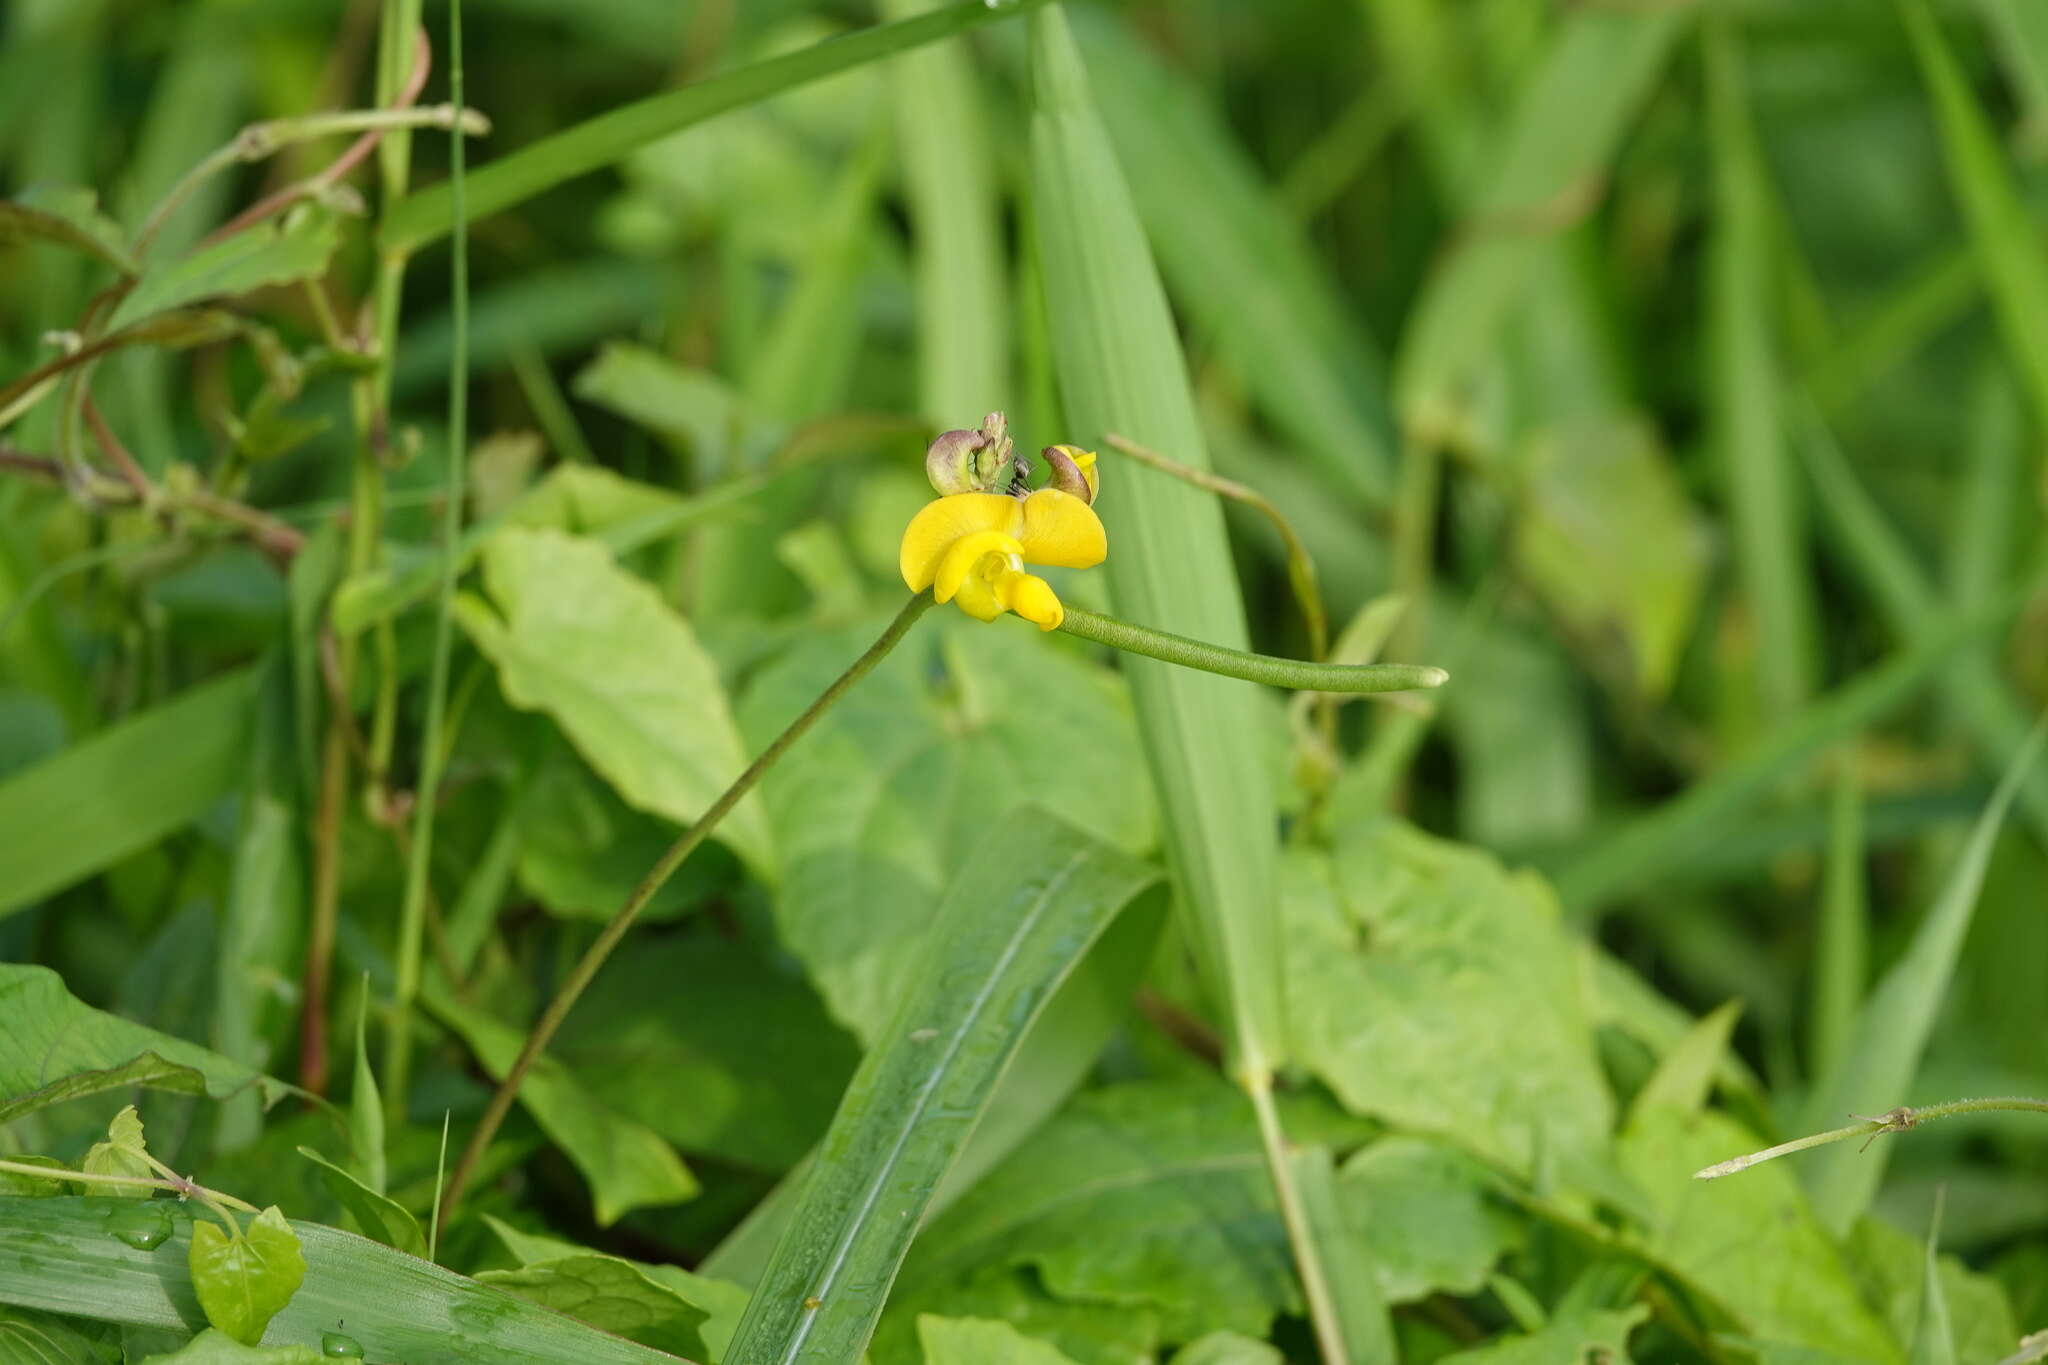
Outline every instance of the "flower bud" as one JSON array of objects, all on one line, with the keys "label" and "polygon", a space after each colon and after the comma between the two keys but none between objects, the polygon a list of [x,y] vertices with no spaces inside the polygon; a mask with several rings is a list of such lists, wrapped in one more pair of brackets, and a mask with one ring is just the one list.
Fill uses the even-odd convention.
[{"label": "flower bud", "polygon": [[952,430],[943,433],[930,443],[926,457],[927,476],[934,489],[943,496],[985,490],[980,455],[989,447],[984,432],[969,430]]},{"label": "flower bud", "polygon": [[1099,477],[1096,467],[1097,456],[1095,452],[1083,450],[1071,445],[1056,445],[1045,448],[1042,453],[1051,468],[1051,476],[1046,486],[1060,490],[1092,504],[1099,490]]}]

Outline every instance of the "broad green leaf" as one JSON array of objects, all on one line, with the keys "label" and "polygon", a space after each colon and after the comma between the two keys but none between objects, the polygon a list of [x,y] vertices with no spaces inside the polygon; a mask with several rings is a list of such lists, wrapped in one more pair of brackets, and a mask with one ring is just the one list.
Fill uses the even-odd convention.
[{"label": "broad green leaf", "polygon": [[1437,1358],[1440,1365],[1578,1365],[1587,1360],[1629,1360],[1627,1341],[1633,1331],[1650,1313],[1646,1305],[1619,1310],[1582,1310],[1556,1316],[1531,1335],[1507,1334],[1485,1345]]},{"label": "broad green leaf", "polygon": [[[1211,1080],[1125,1084],[1084,1093],[925,1228],[906,1263],[885,1339],[904,1330],[904,1313],[944,1312],[959,1286],[993,1270],[1030,1267],[1054,1298],[1156,1313],[1162,1340],[1187,1341],[1217,1329],[1264,1337],[1276,1315],[1304,1310],[1250,1104],[1240,1092]],[[1282,1096],[1283,1123],[1291,1141],[1349,1147],[1371,1128],[1311,1098]]]},{"label": "broad green leaf", "polygon": [[[1200,469],[1209,466],[1172,315],[1078,53],[1059,10],[1032,17],[1031,199],[1061,399],[1072,441],[1098,450],[1113,431]],[[1276,813],[1262,758],[1256,694],[1248,684],[1135,657],[1121,663],[1133,689],[1145,748],[1165,817],[1165,843],[1190,944],[1222,1012],[1234,1073],[1261,1077],[1282,1061],[1283,1033],[1274,846]],[[1229,647],[1244,648],[1249,635],[1218,500],[1154,469],[1113,467],[1099,506],[1113,548],[1104,569],[1117,612],[1148,626]]]},{"label": "broad green leaf", "polygon": [[1485,358],[1512,312],[1551,225],[1570,222],[1575,198],[1594,194],[1621,138],[1692,16],[1689,4],[1641,9],[1578,9],[1563,17],[1519,90],[1504,133],[1488,151],[1457,247],[1432,273],[1403,336],[1395,377],[1396,408],[1404,428],[1441,437],[1458,425],[1473,369]]},{"label": "broad green leaf", "polygon": [[1709,132],[1714,156],[1715,230],[1710,246],[1709,296],[1710,401],[1744,599],[1755,620],[1755,666],[1758,701],[1767,715],[1788,715],[1808,700],[1815,687],[1817,631],[1802,493],[1786,439],[1785,400],[1778,383],[1782,365],[1772,320],[1774,292],[1770,211],[1764,170],[1750,125],[1740,49],[1730,23],[1716,20],[1707,30]]},{"label": "broad green leaf", "polygon": [[264,1347],[244,1344],[219,1330],[210,1328],[196,1337],[187,1345],[173,1352],[146,1357],[141,1365],[319,1365],[326,1358],[320,1351],[301,1345]]},{"label": "broad green leaf", "polygon": [[86,253],[125,274],[134,274],[138,266],[126,247],[120,227],[99,210],[95,191],[83,188],[32,187],[11,200],[0,200],[0,249],[36,240],[58,243]]},{"label": "broad green leaf", "polygon": [[[517,1297],[351,1234],[310,1223],[295,1223],[307,1267],[304,1284],[272,1321],[266,1338],[273,1343],[314,1347],[341,1322],[372,1361],[404,1361],[411,1365],[658,1365],[672,1358],[524,1302]],[[186,1265],[193,1210],[162,1200],[175,1229],[170,1240],[146,1252],[107,1234],[107,1217],[120,1200],[69,1198],[0,1200],[0,1301],[48,1311],[73,1312],[84,1302],[104,1321],[197,1332],[206,1324]]]},{"label": "broad green leaf", "polygon": [[[783,941],[806,965],[832,1013],[865,1042],[876,1039],[898,1005],[902,975],[921,949],[943,891],[976,850],[1012,793],[1042,801],[1102,841],[1130,853],[1145,853],[1155,840],[1154,814],[1123,688],[1115,678],[1012,622],[974,623],[933,615],[818,722],[791,763],[769,771],[762,789],[783,870],[775,912]],[[807,638],[757,676],[738,708],[750,748],[761,749],[857,656],[876,631],[866,624]]]},{"label": "broad green leaf", "polygon": [[1401,1135],[1384,1138],[1361,1149],[1341,1169],[1338,1192],[1348,1221],[1369,1250],[1382,1294],[1391,1303],[1413,1303],[1436,1293],[1468,1295],[1480,1292],[1498,1259],[1521,1243],[1520,1222],[1494,1193],[1500,1178],[1481,1161],[1456,1147],[1431,1139]]},{"label": "broad green leaf", "polygon": [[1061,1299],[1048,1293],[1032,1270],[995,1267],[908,1304],[899,1293],[886,1314],[867,1358],[875,1365],[927,1365],[917,1323],[927,1315],[1005,1322],[1029,1338],[1049,1344],[1082,1365],[1124,1365],[1156,1359],[1162,1344],[1156,1312],[1141,1306]]},{"label": "broad green leaf", "polygon": [[340,224],[333,215],[321,210],[300,210],[281,220],[265,221],[177,259],[150,262],[108,321],[108,329],[115,332],[134,322],[209,299],[234,297],[265,287],[288,284],[322,275],[340,242]]},{"label": "broad green leaf", "polygon": [[[1838,1061],[1818,1078],[1801,1127],[1814,1132],[1839,1125],[1845,1113],[1879,1114],[1915,1098],[1906,1093],[1916,1074],[1949,985],[1982,888],[1991,853],[2017,789],[2039,753],[2048,731],[2039,726],[2017,754],[1905,951],[1870,992]],[[1883,1142],[1860,1154],[1852,1144],[1834,1143],[1808,1157],[1805,1171],[1821,1221],[1838,1235],[1845,1233],[1866,1210],[1882,1180],[1891,1145]]]},{"label": "broad green leaf", "polygon": [[[469,220],[474,222],[519,203],[562,182],[618,162],[639,147],[730,110],[757,103],[779,93],[1037,7],[1044,0],[1009,0],[998,7],[953,5],[919,18],[867,28],[609,111],[482,166],[466,177],[465,196]],[[450,189],[444,183],[413,193],[391,208],[385,219],[385,246],[407,252],[445,235],[453,221]]]},{"label": "broad green leaf", "polygon": [[686,1152],[708,1154],[750,1169],[778,1171],[796,1163],[825,1129],[860,1056],[856,1044],[827,1017],[816,996],[786,968],[778,970],[750,945],[708,936],[665,938],[616,957],[606,966],[549,1050],[578,1075],[593,1097],[616,1113],[637,1120]]},{"label": "broad green leaf", "polygon": [[[106,1140],[93,1144],[81,1162],[81,1171],[90,1174],[114,1175],[142,1179],[157,1179],[157,1172],[146,1158],[146,1144],[143,1125],[135,1107],[131,1104],[119,1111],[110,1123]],[[110,1188],[105,1192],[113,1197],[148,1199],[153,1195],[149,1189],[138,1186],[127,1188]]]},{"label": "broad green leaf", "polygon": [[1516,521],[1514,552],[1521,569],[1578,640],[1619,641],[1629,674],[1642,692],[1653,698],[1667,694],[1692,625],[1709,558],[1708,535],[1652,429],[1640,419],[1617,417],[1572,422],[1541,432],[1524,450],[1519,471],[1527,510]]},{"label": "broad green leaf", "polygon": [[1863,1218],[1843,1245],[1845,1256],[1863,1291],[1865,1301],[1888,1321],[1899,1341],[1914,1341],[1933,1289],[1945,1306],[1951,1330],[1949,1355],[1921,1355],[1914,1360],[1940,1360],[1959,1365],[2002,1365],[2021,1333],[2002,1285],[1994,1277],[1970,1269],[1954,1255],[1931,1255],[1927,1246],[1877,1218]]},{"label": "broad green leaf", "polygon": [[[650,1129],[610,1111],[596,1101],[565,1065],[544,1053],[521,1085],[518,1099],[548,1136],[566,1153],[591,1186],[595,1217],[600,1226],[608,1226],[633,1208],[679,1203],[697,1196],[700,1186],[666,1141]],[[479,1011],[431,990],[423,998],[431,1011],[459,1034],[493,1078],[503,1080],[524,1041],[519,1032]]]},{"label": "broad green leaf", "polygon": [[1156,878],[1151,869],[1046,816],[1021,808],[999,819],[949,890],[925,955],[902,980],[898,1012],[856,1073],[729,1351],[734,1361],[853,1359],[864,1349],[930,1199],[977,1123],[998,1079],[1046,1002],[1120,911]]},{"label": "broad green leaf", "polygon": [[[1184,1346],[1173,1355],[1170,1365],[1285,1365],[1285,1356],[1271,1344],[1229,1332],[1214,1332]],[[1352,1358],[1354,1362],[1360,1358],[1354,1354]]]},{"label": "broad green leaf", "polygon": [[1409,1129],[1450,1137],[1519,1172],[1531,1172],[1541,1160],[1566,1169],[1601,1158],[1614,1113],[1577,988],[1578,956],[1547,887],[1531,876],[1510,874],[1484,852],[1441,841],[1389,820],[1341,830],[1333,857],[1294,852],[1282,864],[1294,1056],[1327,1082],[1348,1107]]},{"label": "broad green leaf", "polygon": [[[941,429],[972,424],[1006,392],[1008,368],[1007,288],[997,176],[979,79],[986,79],[967,40],[954,40],[895,59],[890,70],[904,188],[915,242],[919,406],[923,415]],[[884,0],[881,13],[894,20],[943,7],[943,0]]]},{"label": "broad green leaf", "polygon": [[[750,1296],[746,1289],[734,1283],[667,1264],[651,1264],[619,1258],[606,1258],[633,1269],[704,1313],[697,1325],[709,1361],[722,1361]],[[482,1217],[509,1252],[524,1268],[594,1254],[574,1243],[520,1231],[487,1214]]]},{"label": "broad green leaf", "polygon": [[1899,6],[1933,104],[1951,186],[1961,206],[2007,350],[2032,404],[2037,424],[2048,421],[2048,261],[2041,249],[2039,228],[2010,169],[1998,137],[1924,0],[1903,0]]},{"label": "broad green leaf", "polygon": [[170,701],[125,720],[0,783],[0,866],[8,869],[0,894],[0,915],[22,909],[149,846],[204,814],[244,776],[248,737],[245,721],[252,694],[254,670],[242,670],[189,690]]},{"label": "broad green leaf", "polygon": [[203,1218],[192,1225],[188,1258],[193,1290],[210,1324],[245,1346],[260,1342],[271,1319],[288,1303],[306,1277],[306,1262],[296,1233],[274,1205],[246,1222],[239,1237],[231,1237],[218,1223]]},{"label": "broad green leaf", "polygon": [[1876,1365],[1897,1365],[1903,1359],[1892,1335],[1866,1307],[1835,1244],[1817,1219],[1786,1162],[1766,1163],[1727,1181],[1699,1182],[1692,1174],[1704,1166],[1762,1145],[1748,1130],[1713,1110],[1687,1116],[1662,1107],[1634,1116],[1616,1144],[1620,1167],[1648,1198],[1657,1218],[1645,1240],[1645,1250],[1717,1301],[1748,1334],[1784,1344],[1828,1350]]},{"label": "broad green leaf", "polygon": [[[548,711],[592,764],[630,804],[685,825],[699,817],[747,764],[716,670],[692,631],[651,586],[618,566],[600,545],[553,532],[508,528],[493,535],[483,548],[484,574],[492,605],[466,594],[456,602],[458,618],[477,646],[496,663],[505,697],[523,709]],[[719,825],[716,835],[762,871],[772,866],[768,827],[759,804],[750,796]]]},{"label": "broad green leaf", "polygon": [[479,1282],[506,1289],[531,1301],[650,1347],[695,1359],[706,1357],[706,1347],[700,1331],[707,1312],[655,1281],[628,1262],[609,1256],[589,1252],[528,1264],[516,1270],[483,1272]]},{"label": "broad green leaf", "polygon": [[918,1318],[917,1329],[927,1365],[1074,1365],[1073,1361],[1051,1344],[1028,1337],[1004,1321],[970,1318],[947,1318],[926,1314]]},{"label": "broad green leaf", "polygon": [[[749,491],[745,486],[724,488],[692,498],[594,466],[559,465],[501,513],[498,521],[467,526],[459,544],[460,568],[466,572],[495,533],[504,526],[559,530],[587,536],[621,555],[668,538],[696,522],[730,514]],[[440,552],[411,546],[386,545],[383,565],[344,581],[335,592],[329,616],[336,632],[356,634],[430,598],[441,580]]]},{"label": "broad green leaf", "polygon": [[369,1186],[313,1149],[302,1145],[297,1152],[317,1166],[322,1184],[339,1205],[352,1215],[365,1235],[405,1253],[424,1258],[427,1254],[426,1240],[414,1215],[395,1201]]},{"label": "broad green leaf", "polygon": [[220,1099],[252,1087],[268,1101],[289,1088],[215,1053],[85,1005],[68,992],[57,974],[44,967],[0,964],[0,1018],[10,1022],[0,1041],[0,1124],[63,1100],[139,1085]]},{"label": "broad green leaf", "polygon": [[1393,482],[1392,422],[1385,406],[1382,357],[1342,302],[1343,294],[1202,93],[1118,24],[1106,20],[1083,24],[1076,18],[1091,83],[1139,212],[1169,284],[1225,363],[1241,377],[1262,409],[1350,500],[1370,505],[1387,502]]}]

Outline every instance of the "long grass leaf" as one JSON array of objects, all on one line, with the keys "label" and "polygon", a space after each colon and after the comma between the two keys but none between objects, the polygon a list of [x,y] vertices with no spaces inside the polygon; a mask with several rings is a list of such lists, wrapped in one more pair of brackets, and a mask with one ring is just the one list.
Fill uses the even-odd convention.
[{"label": "long grass leaf", "polygon": [[[1095,448],[1113,431],[1196,468],[1208,466],[1174,324],[1138,218],[1063,15],[1051,11],[1032,20],[1035,99],[1031,130],[1032,197],[1060,390],[1072,439]],[[1197,961],[1225,1014],[1234,1069],[1246,1079],[1261,1077],[1279,1061],[1282,1041],[1276,896],[1275,813],[1256,738],[1260,719],[1248,685],[1150,660],[1124,661],[1166,821],[1167,850]],[[1099,506],[1110,535],[1106,573],[1118,612],[1148,626],[1231,647],[1243,647],[1249,637],[1217,499],[1159,471],[1124,464],[1111,472]]]},{"label": "long grass leaf", "polygon": [[253,690],[254,670],[242,670],[190,690],[0,782],[0,915],[19,910],[152,844],[205,813],[244,776],[248,742],[246,716]]},{"label": "long grass leaf", "polygon": [[737,1362],[853,1362],[864,1349],[928,1202],[975,1127],[998,1079],[1043,1005],[1120,909],[1155,879],[1151,869],[1025,807],[1005,815],[950,889],[926,954],[907,984],[891,1027],[856,1072],[726,1357]]},{"label": "long grass leaf", "polygon": [[1226,365],[1241,377],[1258,405],[1346,497],[1373,505],[1386,503],[1393,484],[1393,433],[1384,398],[1383,362],[1375,344],[1342,304],[1343,294],[1261,178],[1257,169],[1197,92],[1119,24],[1102,18],[1078,31],[1097,99],[1144,224],[1169,284]]},{"label": "long grass leaf", "polygon": [[[468,211],[472,221],[485,219],[568,180],[615,163],[643,145],[723,113],[758,102],[812,82],[1039,7],[1046,0],[1004,0],[1000,5],[954,4],[916,18],[874,26],[612,110],[481,167],[467,179]],[[450,186],[442,183],[408,195],[386,215],[385,244],[391,250],[408,251],[434,241],[449,231],[454,218]]]},{"label": "long grass leaf", "polygon": [[1738,40],[1725,23],[1716,22],[1707,29],[1709,126],[1714,158],[1715,211],[1709,290],[1710,393],[1722,472],[1727,484],[1740,582],[1756,624],[1756,670],[1761,703],[1771,715],[1789,714],[1805,702],[1814,689],[1817,614],[1805,558],[1806,540],[1797,471],[1787,447],[1784,399],[1778,387],[1779,347],[1771,321],[1770,208],[1750,121]]},{"label": "long grass leaf", "polygon": [[1952,188],[1963,209],[2005,343],[2031,401],[2037,421],[2048,424],[2048,256],[2042,252],[2039,227],[2026,206],[1998,138],[1924,0],[1899,0],[1900,8],[1933,103]]},{"label": "long grass leaf", "polygon": [[[896,59],[891,74],[897,113],[897,137],[914,240],[918,314],[918,390],[922,414],[940,428],[974,426],[984,411],[1001,406],[1008,371],[1006,287],[992,154],[972,50],[966,41],[951,41]],[[896,20],[941,7],[941,0],[884,0],[882,14]]]},{"label": "long grass leaf", "polygon": [[1434,273],[1404,334],[1396,371],[1396,407],[1403,427],[1431,434],[1455,424],[1472,368],[1486,355],[1510,315],[1545,238],[1578,217],[1575,204],[1594,192],[1617,145],[1692,14],[1689,4],[1641,7],[1581,7],[1568,14],[1521,92],[1505,133],[1488,156],[1469,204],[1462,242]]},{"label": "long grass leaf", "polygon": [[[293,1221],[307,1264],[305,1280],[264,1334],[270,1345],[299,1344],[314,1352],[340,1322],[372,1360],[403,1360],[412,1365],[657,1365],[677,1360],[359,1236],[317,1224]],[[108,1231],[108,1216],[133,1201],[98,1197],[0,1198],[0,1302],[61,1313],[88,1311],[97,1320],[195,1332],[206,1325],[188,1271],[188,1250],[195,1207],[158,1201],[174,1231],[151,1251],[134,1248]]]},{"label": "long grass leaf", "polygon": [[[1850,1113],[1875,1115],[1911,1100],[1907,1094],[1949,986],[2005,816],[2048,731],[2039,726],[2018,753],[1903,956],[1884,975],[1860,1012],[1854,1033],[1837,1063],[1822,1076],[1806,1111],[1804,1127],[1813,1131],[1840,1125]],[[1818,1153],[1806,1170],[1816,1214],[1839,1235],[1846,1232],[1866,1210],[1880,1183],[1891,1149],[1887,1142],[1861,1152],[1847,1143],[1835,1143]]]},{"label": "long grass leaf", "polygon": [[1866,850],[1862,778],[1846,750],[1835,778],[1814,965],[1809,1033],[1809,1064],[1813,1075],[1831,1069],[1845,1048],[1864,991],[1868,957],[1868,900],[1863,867]]},{"label": "long grass leaf", "polygon": [[1953,619],[1834,690],[1819,697],[1746,752],[1743,757],[1599,841],[1561,867],[1556,879],[1561,900],[1580,914],[1659,882],[1666,863],[1696,857],[1738,821],[1745,808],[1817,755],[1881,718],[1954,660],[1958,650],[1998,628],[2020,609],[2029,592],[2012,591],[1985,609]]},{"label": "long grass leaf", "polygon": [[[1820,497],[1818,501],[1840,541],[1850,568],[1864,581],[1897,638],[1907,642],[1939,626],[1947,614],[1935,588],[1897,530],[1889,522],[1827,430],[1818,420],[1811,422],[1800,447]],[[1944,699],[1962,724],[1987,766],[1994,770],[2025,740],[2031,722],[2026,705],[2000,675],[1995,661],[1983,647],[1967,649],[1940,681]],[[2048,771],[2032,775],[2021,788],[2021,805],[2042,844],[2048,847]]]}]

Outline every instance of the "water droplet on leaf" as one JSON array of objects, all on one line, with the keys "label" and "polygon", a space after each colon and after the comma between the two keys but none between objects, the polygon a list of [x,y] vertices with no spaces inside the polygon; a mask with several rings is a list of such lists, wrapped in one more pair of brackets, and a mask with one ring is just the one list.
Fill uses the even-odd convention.
[{"label": "water droplet on leaf", "polygon": [[108,1228],[112,1235],[129,1246],[144,1251],[152,1250],[168,1239],[172,1230],[172,1221],[168,1210],[153,1200],[132,1206],[115,1210],[109,1217]]},{"label": "water droplet on leaf", "polygon": [[365,1354],[362,1345],[352,1337],[338,1332],[326,1332],[321,1337],[321,1356],[329,1358],[360,1359]]}]

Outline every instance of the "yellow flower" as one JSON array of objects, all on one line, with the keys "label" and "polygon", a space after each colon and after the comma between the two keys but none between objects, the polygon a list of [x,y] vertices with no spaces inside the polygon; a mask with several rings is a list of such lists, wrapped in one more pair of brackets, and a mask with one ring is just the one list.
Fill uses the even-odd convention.
[{"label": "yellow flower", "polygon": [[1050,487],[1021,499],[1001,494],[970,492],[943,496],[924,507],[908,524],[901,544],[899,566],[906,584],[915,592],[931,586],[937,602],[955,601],[966,613],[988,622],[1007,609],[1050,631],[1061,624],[1065,611],[1048,583],[1022,569],[1025,564],[1083,568],[1099,564],[1106,556],[1106,531],[1087,501]]}]

